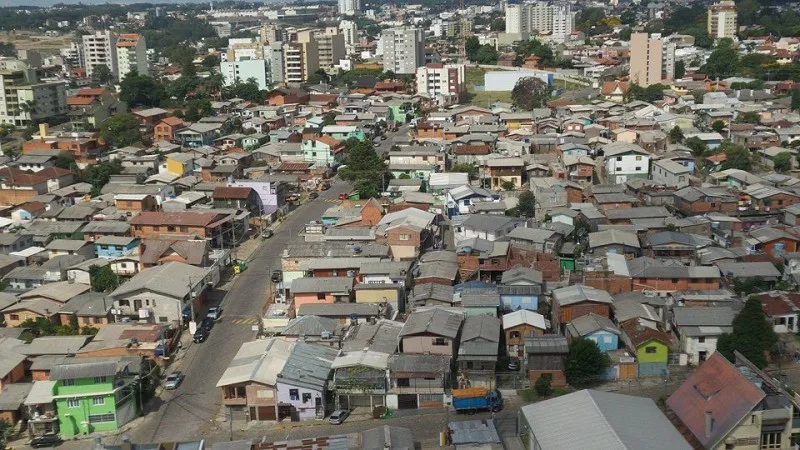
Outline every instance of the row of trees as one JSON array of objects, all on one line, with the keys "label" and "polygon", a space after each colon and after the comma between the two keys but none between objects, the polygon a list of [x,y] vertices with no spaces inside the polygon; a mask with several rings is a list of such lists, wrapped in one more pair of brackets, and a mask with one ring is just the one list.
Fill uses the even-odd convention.
[{"label": "row of trees", "polygon": [[352,138],[346,141],[347,154],[345,162],[346,167],[342,167],[338,173],[342,179],[353,182],[355,190],[359,192],[362,198],[372,198],[380,196],[388,182],[392,177],[384,160],[376,151],[371,141],[367,140],[362,142],[357,139]]}]

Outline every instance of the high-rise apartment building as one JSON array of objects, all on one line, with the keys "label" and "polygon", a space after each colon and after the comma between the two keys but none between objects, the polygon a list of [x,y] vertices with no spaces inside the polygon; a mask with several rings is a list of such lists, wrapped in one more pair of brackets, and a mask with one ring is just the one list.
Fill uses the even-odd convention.
[{"label": "high-rise apartment building", "polygon": [[737,29],[737,14],[736,5],[733,0],[724,0],[711,6],[709,9],[707,17],[707,30],[712,39],[732,38],[736,35]]},{"label": "high-rise apartment building", "polygon": [[662,41],[658,39],[651,39],[647,33],[632,33],[631,38],[630,63],[630,81],[635,84],[645,87],[662,82],[662,58],[663,54],[662,47]]},{"label": "high-rise apartment building", "polygon": [[288,83],[300,83],[306,81],[310,75],[319,70],[319,49],[318,44],[315,38],[315,30],[309,29],[302,29],[296,31],[296,41],[284,43],[283,48],[284,81]]},{"label": "high-rise apartment building", "polygon": [[519,34],[526,40],[530,34],[551,34],[553,41],[564,42],[574,29],[576,12],[572,11],[570,4],[566,3],[556,3],[552,4],[540,3],[527,3],[525,4],[515,4],[507,5],[505,10],[506,28],[506,33]]},{"label": "high-rise apartment building", "polygon": [[60,49],[60,52],[65,64],[71,67],[85,67],[83,46],[82,42],[74,41],[70,43],[70,47]]},{"label": "high-rise apartment building", "polygon": [[36,77],[35,71],[25,62],[13,59],[0,60],[0,123],[11,124],[17,126],[27,126],[34,120],[41,120],[67,113],[66,94],[66,84],[61,82],[45,83],[40,83]]},{"label": "high-rise apartment building", "polygon": [[346,20],[342,20],[339,24],[339,30],[342,34],[344,36],[344,40],[347,53],[351,54],[355,52],[355,46],[358,42],[358,29],[356,24],[354,21]]},{"label": "high-rise apartment building", "polygon": [[82,37],[83,41],[84,60],[87,77],[91,77],[98,66],[107,66],[115,80],[119,75],[116,46],[116,36],[109,30],[104,31],[97,31],[93,34],[87,34]]},{"label": "high-rise apartment building", "polygon": [[251,79],[255,80],[258,85],[260,90],[267,90],[271,81],[268,77],[268,73],[266,60],[262,59],[246,59],[237,61],[222,61],[220,64],[220,69],[225,86],[230,86],[238,82],[245,82]]},{"label": "high-rise apartment building", "polygon": [[338,27],[328,27],[323,30],[321,30],[314,35],[314,39],[317,43],[318,55],[318,67],[328,72],[332,71],[334,66],[338,65],[340,60],[344,58],[346,54],[345,49],[345,40],[344,35],[340,33]]},{"label": "high-rise apartment building", "polygon": [[671,80],[675,77],[675,54],[677,46],[676,43],[662,40],[662,79]]},{"label": "high-rise apartment building", "polygon": [[358,15],[361,11],[361,0],[338,0],[338,9],[340,15],[351,16]]},{"label": "high-rise apartment building", "polygon": [[132,34],[120,34],[117,40],[116,46],[119,80],[122,80],[126,75],[134,70],[141,75],[148,75],[149,67],[148,69],[147,50],[144,36],[134,33]]},{"label": "high-rise apartment building", "polygon": [[418,67],[424,65],[425,59],[423,30],[418,28],[391,28],[382,31],[383,55],[383,65],[384,71],[391,71],[397,74],[415,74]]},{"label": "high-rise apartment building", "polygon": [[446,65],[439,63],[431,63],[417,69],[416,74],[416,93],[436,97],[442,96],[459,99],[466,90],[465,85],[465,66],[462,64]]}]

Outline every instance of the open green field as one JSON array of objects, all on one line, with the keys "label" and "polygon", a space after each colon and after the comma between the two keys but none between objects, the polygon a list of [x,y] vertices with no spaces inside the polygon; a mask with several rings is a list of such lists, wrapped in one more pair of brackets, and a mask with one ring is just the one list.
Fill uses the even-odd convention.
[{"label": "open green field", "polygon": [[503,91],[482,91],[478,92],[469,92],[469,102],[473,105],[485,108],[495,102],[504,102],[511,103],[511,92]]}]

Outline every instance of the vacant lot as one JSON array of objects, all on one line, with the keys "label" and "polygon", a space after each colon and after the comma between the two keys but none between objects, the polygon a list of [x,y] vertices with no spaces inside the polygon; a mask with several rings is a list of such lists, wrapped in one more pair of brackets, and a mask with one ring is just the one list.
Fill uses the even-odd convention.
[{"label": "vacant lot", "polygon": [[0,41],[13,43],[17,49],[57,50],[68,46],[74,37],[72,33],[68,33],[54,37],[49,37],[31,32],[27,31],[20,31],[18,32],[4,32],[0,33]]}]

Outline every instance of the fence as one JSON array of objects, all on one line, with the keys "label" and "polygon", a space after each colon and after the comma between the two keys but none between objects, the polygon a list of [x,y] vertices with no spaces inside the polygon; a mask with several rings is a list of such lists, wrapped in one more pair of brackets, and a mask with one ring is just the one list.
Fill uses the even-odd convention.
[{"label": "fence", "polygon": [[519,373],[500,373],[496,374],[496,389],[522,390],[530,388],[530,380],[525,375],[523,371]]}]

